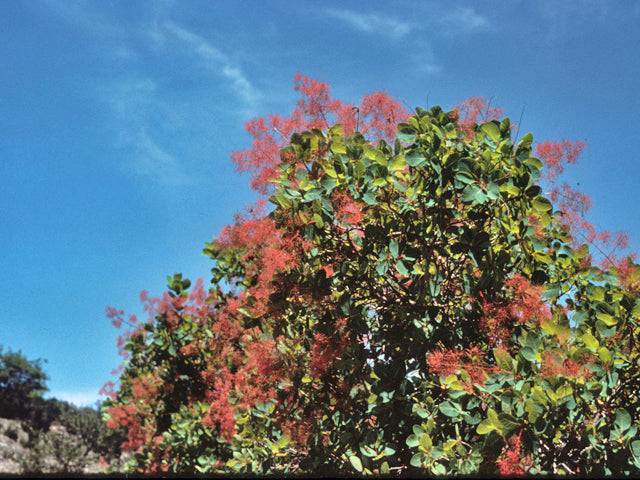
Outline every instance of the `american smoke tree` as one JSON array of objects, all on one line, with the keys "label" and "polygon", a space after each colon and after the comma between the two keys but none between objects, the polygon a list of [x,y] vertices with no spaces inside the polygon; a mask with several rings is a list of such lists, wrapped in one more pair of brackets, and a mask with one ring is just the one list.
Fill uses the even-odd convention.
[{"label": "american smoke tree", "polygon": [[203,250],[213,261],[210,289],[176,275],[169,278],[168,291],[158,298],[140,294],[150,319],[142,322],[111,306],[107,312],[116,326],[130,325],[118,342],[124,357],[117,386],[110,381],[103,390],[111,396],[103,413],[109,427],[126,429],[131,470],[151,472],[206,472],[386,474],[640,474],[639,396],[640,270],[631,257],[618,256],[626,247],[625,236],[599,232],[583,218],[589,199],[557,179],[567,163],[573,163],[584,146],[581,142],[543,142],[534,147],[531,133],[518,137],[508,118],[476,97],[447,113],[438,106],[409,115],[400,104],[381,92],[365,96],[358,107],[331,98],[327,85],[298,75],[295,85],[302,97],[289,117],[272,115],[247,123],[253,146],[232,156],[241,170],[253,173],[252,186],[266,198],[240,216]]}]

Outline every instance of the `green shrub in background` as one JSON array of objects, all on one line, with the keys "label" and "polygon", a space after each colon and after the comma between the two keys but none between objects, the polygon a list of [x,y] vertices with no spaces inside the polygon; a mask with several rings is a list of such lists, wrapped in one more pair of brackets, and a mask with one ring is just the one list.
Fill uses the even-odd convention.
[{"label": "green shrub in background", "polygon": [[[20,352],[4,351],[0,346],[0,417],[16,419],[27,419],[33,412],[36,405],[41,405],[42,394],[47,391],[46,382],[48,378],[42,367],[43,360],[29,360]],[[47,422],[46,418],[36,420]]]},{"label": "green shrub in background", "polygon": [[[4,352],[0,349],[0,417],[22,421],[21,425],[29,437],[24,443],[27,450],[26,455],[20,455],[16,458],[23,473],[65,473],[82,472],[91,462],[95,463],[100,455],[109,463],[118,464],[121,452],[121,445],[124,439],[122,430],[108,429],[102,420],[99,404],[94,407],[79,407],[54,398],[46,399],[41,396],[47,391],[46,382],[48,378],[42,367],[43,360],[29,360],[20,352]],[[17,440],[10,430],[4,433],[11,439]]]}]

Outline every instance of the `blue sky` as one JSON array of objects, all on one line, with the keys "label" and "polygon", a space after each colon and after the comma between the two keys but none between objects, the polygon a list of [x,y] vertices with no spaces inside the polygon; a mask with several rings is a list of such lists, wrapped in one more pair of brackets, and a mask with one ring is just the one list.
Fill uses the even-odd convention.
[{"label": "blue sky", "polygon": [[141,289],[160,292],[167,274],[179,271],[194,278],[207,275],[210,266],[200,249],[253,198],[245,176],[236,175],[228,153],[248,145],[242,124],[251,116],[269,112],[286,113],[296,100],[291,81],[297,71],[330,83],[337,97],[353,102],[370,91],[384,90],[411,106],[439,104],[447,108],[472,95],[485,95],[517,121],[523,109],[522,131],[532,131],[537,139],[583,139],[589,147],[566,178],[593,197],[592,219],[602,228],[629,231],[634,251],[640,246],[638,131],[640,127],[640,58],[634,50],[640,43],[640,2],[622,1],[329,2],[251,1],[62,2],[36,1],[0,2],[0,176],[0,264],[3,280],[0,321],[0,344],[46,360],[51,394],[80,403],[91,402],[119,362],[114,344],[116,333],[104,316],[106,304],[139,313],[138,294]]}]

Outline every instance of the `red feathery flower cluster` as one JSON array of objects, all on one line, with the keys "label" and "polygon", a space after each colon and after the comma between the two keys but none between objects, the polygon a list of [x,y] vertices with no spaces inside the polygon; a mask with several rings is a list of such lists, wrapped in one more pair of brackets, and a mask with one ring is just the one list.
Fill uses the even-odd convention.
[{"label": "red feathery flower cluster", "polygon": [[468,139],[474,136],[476,125],[481,121],[489,121],[499,119],[503,113],[502,109],[495,107],[491,107],[483,97],[474,96],[467,99],[454,108],[453,119],[457,121],[460,128]]},{"label": "red feathery flower cluster", "polygon": [[132,396],[134,400],[142,401],[144,402],[155,397],[162,382],[160,379],[154,376],[146,376],[133,379],[132,384]]},{"label": "red feathery flower cluster", "polygon": [[540,371],[540,375],[544,378],[548,378],[563,377],[571,379],[584,378],[584,379],[589,378],[593,373],[583,365],[571,359],[567,358],[559,351],[545,351],[542,355],[542,359]]},{"label": "red feathery flower cluster", "polygon": [[250,217],[236,216],[236,224],[224,228],[216,242],[217,246],[223,249],[239,249],[242,253],[242,259],[247,268],[244,275],[248,278],[256,278],[255,285],[245,292],[254,299],[252,310],[257,317],[266,313],[266,305],[273,290],[272,283],[277,273],[285,271],[294,266],[299,245],[296,237],[284,237],[271,218],[267,216],[260,216],[264,202],[258,202],[258,208],[251,212]]},{"label": "red feathery flower cluster", "polygon": [[336,218],[341,222],[354,225],[360,224],[364,218],[362,205],[345,192],[339,191],[335,191],[332,195],[332,201],[334,209],[336,213]]},{"label": "red feathery flower cluster", "polygon": [[526,278],[519,274],[516,274],[504,284],[513,291],[513,298],[508,307],[509,314],[521,324],[531,319],[536,319],[540,324],[551,320],[551,313],[548,305],[541,298],[544,291],[544,287],[531,284]]},{"label": "red feathery flower cluster", "polygon": [[522,431],[520,433],[509,438],[507,445],[503,450],[500,456],[496,462],[501,475],[506,476],[523,476],[531,464],[531,457],[527,456],[523,457],[522,452]]},{"label": "red feathery flower cluster", "polygon": [[335,335],[329,336],[322,333],[315,333],[310,352],[309,366],[312,373],[315,377],[323,377],[335,361],[340,357],[347,347],[349,343],[349,336],[346,330],[347,319],[339,319],[335,325]]},{"label": "red feathery flower cluster", "polygon": [[293,133],[314,129],[327,129],[332,122],[341,124],[345,135],[351,135],[358,127],[363,134],[369,134],[372,140],[383,138],[389,140],[395,138],[397,123],[407,119],[408,114],[402,105],[383,92],[377,92],[363,97],[360,108],[332,98],[328,84],[297,74],[294,79],[296,91],[302,95],[291,115],[287,117],[271,114],[268,119],[258,118],[247,122],[245,129],[253,139],[251,148],[234,152],[232,158],[239,171],[248,171],[253,173],[251,187],[264,194],[268,192],[270,182],[277,176],[277,168],[281,161],[280,149],[284,147]]},{"label": "red feathery flower cluster", "polygon": [[548,168],[547,176],[550,180],[554,179],[564,171],[564,163],[574,164],[586,146],[586,142],[578,141],[573,142],[568,140],[556,141],[546,141],[538,144],[536,148],[536,153]]},{"label": "red feathery flower cluster", "polygon": [[640,266],[635,263],[636,254],[633,254],[616,260],[613,266],[614,266],[618,278],[621,284],[626,288],[636,293],[640,293]]},{"label": "red feathery flower cluster", "polygon": [[487,336],[490,344],[494,346],[506,343],[511,333],[514,323],[522,324],[534,319],[541,323],[551,320],[551,313],[549,307],[542,299],[543,287],[533,285],[525,278],[518,274],[505,282],[505,286],[512,291],[512,299],[507,302],[502,301],[490,302],[481,297],[481,303],[483,314],[480,320],[480,326]]},{"label": "red feathery flower cluster", "polygon": [[458,374],[464,371],[469,375],[470,380],[467,382],[462,381],[464,386],[467,391],[472,391],[474,385],[482,385],[489,375],[501,371],[498,367],[489,364],[485,361],[484,354],[478,347],[473,346],[466,349],[445,349],[435,350],[427,354],[426,360],[430,371],[435,374],[445,377],[454,374]]},{"label": "red feathery flower cluster", "polygon": [[122,449],[135,451],[144,445],[146,438],[143,432],[138,414],[138,410],[136,406],[131,404],[119,405],[107,408],[106,411],[110,418],[107,423],[107,427],[113,429],[121,427],[125,428],[127,432],[127,438],[122,447]]},{"label": "red feathery flower cluster", "polygon": [[395,137],[398,123],[405,121],[409,115],[405,108],[398,102],[384,92],[375,92],[364,97],[361,102],[360,113],[362,117],[363,123],[361,130],[363,134],[371,133],[372,136],[390,141]]}]

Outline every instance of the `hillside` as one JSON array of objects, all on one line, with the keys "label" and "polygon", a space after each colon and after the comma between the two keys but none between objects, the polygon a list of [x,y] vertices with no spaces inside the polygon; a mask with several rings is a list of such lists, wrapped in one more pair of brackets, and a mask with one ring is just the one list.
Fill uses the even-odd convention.
[{"label": "hillside", "polygon": [[34,430],[29,427],[27,423],[19,420],[0,418],[0,473],[18,474],[29,473],[106,473],[110,466],[100,455],[90,449],[81,437],[69,433],[65,427],[58,422],[54,422],[47,431]]}]

